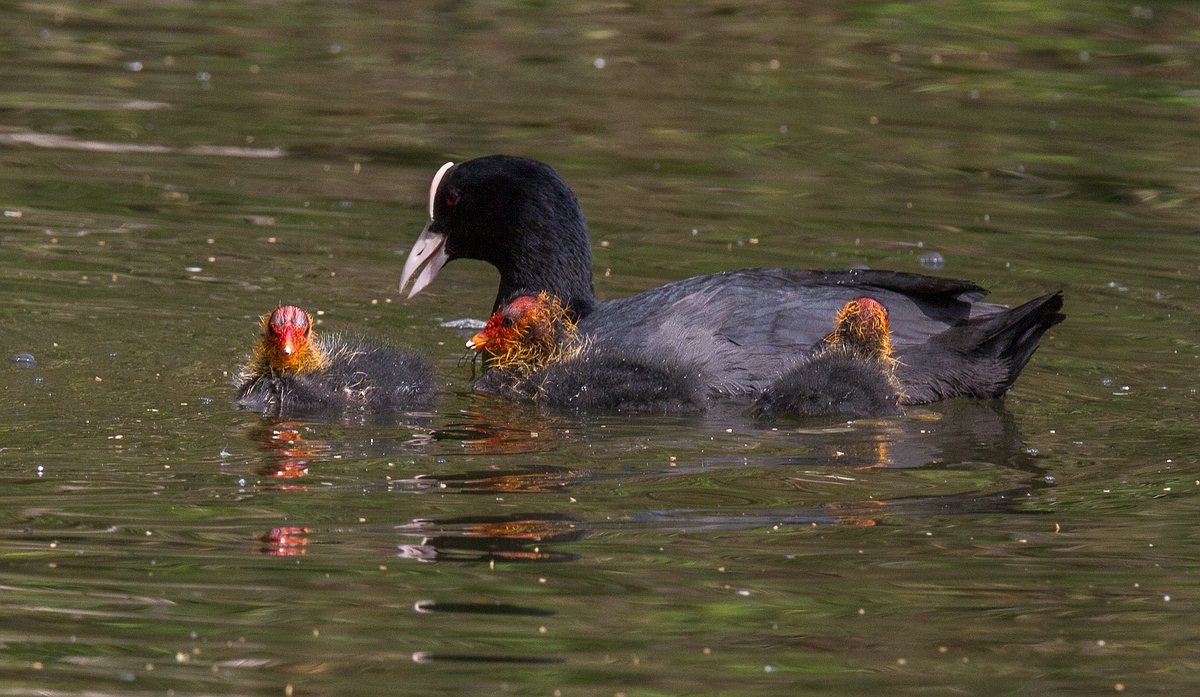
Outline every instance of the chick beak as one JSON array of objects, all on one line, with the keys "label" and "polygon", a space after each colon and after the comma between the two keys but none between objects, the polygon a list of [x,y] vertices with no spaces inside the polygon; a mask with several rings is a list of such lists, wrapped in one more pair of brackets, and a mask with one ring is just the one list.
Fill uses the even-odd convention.
[{"label": "chick beak", "polygon": [[284,356],[289,357],[293,356],[298,350],[300,343],[294,329],[287,327],[282,332],[281,338],[282,350]]},{"label": "chick beak", "polygon": [[485,333],[481,331],[469,339],[466,343],[466,347],[470,350],[474,350],[476,351],[484,349],[489,340],[485,335]]}]

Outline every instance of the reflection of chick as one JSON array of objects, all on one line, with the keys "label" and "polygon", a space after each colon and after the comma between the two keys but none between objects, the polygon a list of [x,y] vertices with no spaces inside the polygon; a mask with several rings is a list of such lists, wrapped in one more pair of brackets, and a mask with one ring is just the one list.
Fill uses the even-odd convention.
[{"label": "reflection of chick", "polygon": [[849,302],[838,312],[833,329],[812,356],[787,372],[760,395],[755,407],[755,414],[765,416],[788,414],[804,416],[827,415],[860,416],[881,416],[899,413],[900,388],[894,373],[896,362],[892,355],[887,309],[873,298],[861,297]]},{"label": "reflection of chick", "polygon": [[236,377],[239,405],[267,412],[355,408],[378,410],[404,410],[426,405],[433,399],[432,371],[420,356],[396,348],[315,336],[312,330],[312,316],[297,306],[284,306],[261,318],[262,333],[254,347],[252,356]]},{"label": "reflection of chick", "polygon": [[629,411],[696,411],[704,408],[707,398],[703,381],[697,379],[700,372],[690,368],[673,356],[657,356],[644,352],[621,352],[610,349],[605,350],[579,337],[575,323],[562,302],[546,293],[536,296],[520,296],[493,314],[486,326],[467,343],[467,348],[485,351],[491,355],[487,362],[489,370],[474,383],[475,390],[500,395],[511,399],[532,400],[551,407]]}]

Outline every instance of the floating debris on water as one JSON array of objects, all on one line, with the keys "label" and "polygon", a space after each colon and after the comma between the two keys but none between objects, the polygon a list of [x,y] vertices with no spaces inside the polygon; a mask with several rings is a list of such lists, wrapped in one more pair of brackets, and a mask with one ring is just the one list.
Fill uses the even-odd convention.
[{"label": "floating debris on water", "polygon": [[477,330],[486,327],[486,321],[470,318],[459,319],[443,322],[439,325],[444,328],[465,329]]}]

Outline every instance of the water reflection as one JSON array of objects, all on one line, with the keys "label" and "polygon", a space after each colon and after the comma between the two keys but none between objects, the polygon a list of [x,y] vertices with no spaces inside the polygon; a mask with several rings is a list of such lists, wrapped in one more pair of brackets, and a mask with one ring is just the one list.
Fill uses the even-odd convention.
[{"label": "water reflection", "polygon": [[275,556],[293,556],[305,554],[307,550],[309,529],[300,527],[281,527],[273,529],[259,537],[264,546],[260,549],[260,553]]},{"label": "water reflection", "polygon": [[[322,461],[409,456],[419,452],[432,441],[431,435],[423,430],[411,431],[403,428],[396,437],[381,437],[379,429],[366,429],[360,438],[349,438],[355,432],[336,429],[336,423],[309,421],[275,421],[263,419],[245,430],[245,438],[255,443],[262,461],[254,471],[259,475],[280,480],[297,480],[309,475],[311,464]],[[411,426],[430,422],[428,417],[405,416],[397,422]],[[293,482],[280,484],[278,488],[284,489],[303,490],[303,485]],[[334,439],[330,434],[341,436]]]},{"label": "water reflection", "polygon": [[1017,422],[1002,400],[955,399],[921,408],[910,408],[904,417],[853,421],[824,428],[797,427],[787,431],[814,448],[811,452],[797,458],[794,462],[808,464],[825,459],[856,468],[880,467],[907,468],[934,466],[952,467],[980,463],[1013,469],[1035,475],[1042,473],[1035,456],[1026,448]]},{"label": "water reflection", "polygon": [[532,494],[564,491],[567,487],[584,482],[593,475],[589,470],[546,465],[526,468],[511,472],[480,471],[448,475],[437,477],[442,487],[465,493],[528,493]]},{"label": "water reflection", "polygon": [[460,613],[482,615],[546,616],[553,616],[558,613],[553,610],[513,605],[497,601],[492,603],[446,602],[436,602],[432,600],[424,600],[414,603],[414,611],[421,613]]},{"label": "water reflection", "polygon": [[247,435],[270,455],[257,471],[259,475],[281,479],[296,479],[308,475],[308,460],[328,452],[329,448],[320,443],[309,443],[304,441],[302,433],[303,423],[282,422],[253,429]]},{"label": "water reflection", "polygon": [[398,557],[424,562],[442,561],[461,562],[565,562],[578,560],[580,555],[544,548],[550,544],[576,542],[585,536],[587,529],[572,517],[554,514],[531,514],[499,517],[457,518],[434,521],[419,520],[399,529],[402,535],[420,535],[420,542],[415,544],[403,544],[399,546]]},{"label": "water reflection", "polygon": [[[1041,472],[1034,455],[1026,449],[1016,420],[1002,400],[956,399],[922,407],[910,407],[904,416],[850,421],[833,418],[783,419],[769,422],[757,421],[737,408],[716,408],[703,414],[673,415],[641,426],[639,430],[673,434],[674,438],[700,443],[714,433],[746,434],[770,444],[773,449],[794,445],[793,453],[769,460],[781,464],[828,464],[856,468],[879,467],[899,468],[986,463],[1036,474]],[[482,454],[530,453],[558,449],[577,443],[620,436],[605,436],[601,429],[645,423],[645,417],[603,413],[552,413],[523,404],[499,408],[485,397],[472,403],[473,408],[465,413],[465,421],[434,429],[433,439],[462,441],[467,452]]]},{"label": "water reflection", "polygon": [[811,508],[756,510],[746,508],[730,516],[703,511],[682,509],[641,512],[633,516],[631,523],[640,526],[653,526],[659,529],[682,531],[740,530],[766,527],[777,531],[789,526],[849,525],[863,527],[872,527],[891,517],[909,516],[1002,514],[1023,512],[1023,500],[1039,488],[1044,488],[1045,484],[1020,487],[992,493],[972,492],[926,497],[906,497],[891,499],[828,502]]}]

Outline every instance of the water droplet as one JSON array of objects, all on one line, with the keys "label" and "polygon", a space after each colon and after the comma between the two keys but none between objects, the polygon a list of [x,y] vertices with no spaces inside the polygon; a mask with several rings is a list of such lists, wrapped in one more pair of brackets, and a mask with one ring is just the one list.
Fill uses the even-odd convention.
[{"label": "water droplet", "polygon": [[927,269],[935,270],[943,268],[945,264],[944,256],[936,252],[931,252],[921,256],[919,259],[920,266]]}]

